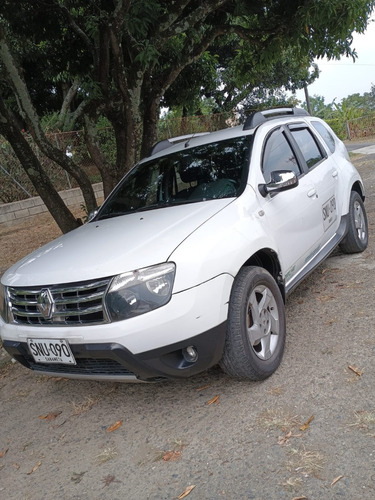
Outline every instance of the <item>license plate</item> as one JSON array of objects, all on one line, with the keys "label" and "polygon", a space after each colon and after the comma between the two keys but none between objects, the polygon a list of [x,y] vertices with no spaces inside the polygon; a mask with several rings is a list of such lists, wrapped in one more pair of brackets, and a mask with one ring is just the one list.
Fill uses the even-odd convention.
[{"label": "license plate", "polygon": [[323,223],[325,232],[336,220],[337,218],[337,212],[336,201],[335,196],[332,196],[322,207]]},{"label": "license plate", "polygon": [[63,339],[56,340],[54,339],[34,339],[29,338],[27,341],[29,349],[33,357],[35,362],[42,363],[75,364],[76,362],[69,345],[67,341]]}]

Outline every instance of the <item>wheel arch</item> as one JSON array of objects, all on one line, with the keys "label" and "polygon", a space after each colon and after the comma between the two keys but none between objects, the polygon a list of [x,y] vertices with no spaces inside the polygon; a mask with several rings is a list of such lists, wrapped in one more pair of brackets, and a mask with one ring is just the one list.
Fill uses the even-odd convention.
[{"label": "wheel arch", "polygon": [[364,188],[361,182],[360,181],[356,181],[353,185],[352,187],[352,191],[356,191],[361,197],[364,202],[365,200],[365,193]]},{"label": "wheel arch", "polygon": [[244,263],[242,267],[254,266],[261,267],[268,271],[275,280],[279,288],[285,304],[285,291],[284,280],[282,275],[281,266],[277,255],[275,251],[268,248],[264,248],[259,250],[254,254]]}]

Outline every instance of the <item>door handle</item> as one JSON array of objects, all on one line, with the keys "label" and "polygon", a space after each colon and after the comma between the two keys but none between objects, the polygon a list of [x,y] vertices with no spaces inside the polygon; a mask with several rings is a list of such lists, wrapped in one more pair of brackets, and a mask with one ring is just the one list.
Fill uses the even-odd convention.
[{"label": "door handle", "polygon": [[313,188],[311,189],[307,192],[307,196],[311,198],[314,197],[318,198],[317,192],[316,189],[317,188]]},{"label": "door handle", "polygon": [[336,169],[332,171],[332,177],[336,178],[338,176],[338,172]]}]

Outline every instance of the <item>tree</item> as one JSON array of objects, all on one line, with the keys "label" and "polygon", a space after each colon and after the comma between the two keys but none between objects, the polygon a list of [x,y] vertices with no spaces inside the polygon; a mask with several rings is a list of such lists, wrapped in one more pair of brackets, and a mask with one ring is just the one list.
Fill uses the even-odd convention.
[{"label": "tree", "polygon": [[[259,86],[258,74],[264,74],[288,53],[291,61],[302,61],[306,69],[314,56],[337,57],[344,53],[356,56],[350,47],[352,31],[364,32],[375,1],[355,0],[307,1],[273,0],[173,0],[48,0],[3,0],[0,9],[0,63],[0,67],[7,106],[22,117],[41,150],[77,178],[89,207],[94,203],[86,180],[75,164],[47,141],[40,126],[42,93],[48,94],[47,105],[59,109],[64,118],[63,103],[71,88],[72,98],[64,108],[84,125],[90,152],[101,172],[106,194],[139,157],[145,155],[155,140],[161,101],[183,71],[199,61],[202,68],[202,84],[215,82],[212,63],[216,51],[211,52],[205,68],[204,60],[210,48],[229,37],[236,64],[222,68],[218,73],[234,71],[234,81],[238,82],[242,67],[246,90]],[[104,115],[112,125],[116,141],[116,164],[108,162],[100,149],[96,123]],[[230,94],[235,101],[239,88],[238,83]],[[12,128],[6,123],[8,138],[12,135]],[[33,60],[37,60],[37,79]],[[221,102],[229,96],[222,94]],[[225,81],[232,81],[229,73]]]},{"label": "tree", "polygon": [[[323,119],[328,119],[332,117],[333,110],[332,109],[332,103],[327,105],[323,96],[318,95],[314,95],[310,97],[310,101],[311,113],[315,116],[319,117]],[[302,106],[307,109],[305,102]]]}]

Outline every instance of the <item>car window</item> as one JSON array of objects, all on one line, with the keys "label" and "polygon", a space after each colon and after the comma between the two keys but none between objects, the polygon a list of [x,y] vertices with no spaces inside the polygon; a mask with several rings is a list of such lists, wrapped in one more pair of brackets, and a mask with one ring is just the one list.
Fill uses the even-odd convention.
[{"label": "car window", "polygon": [[239,196],[243,190],[246,183],[251,145],[251,136],[246,136],[184,149],[175,153],[168,154],[137,165],[123,180],[116,190],[103,205],[98,215],[98,219],[112,217],[139,210],[147,210],[185,203],[189,203],[221,198],[227,198]]},{"label": "car window", "polygon": [[316,121],[312,121],[311,123],[321,136],[329,149],[332,153],[335,151],[335,140],[332,134],[325,125],[321,122]]},{"label": "car window", "polygon": [[289,143],[282,129],[275,129],[268,138],[265,147],[263,156],[262,167],[263,174],[266,182],[270,181],[271,172],[281,170],[287,170],[295,172],[298,177],[301,172],[297,160]]},{"label": "car window", "polygon": [[317,144],[310,131],[306,128],[299,128],[297,129],[292,129],[291,133],[300,149],[308,167],[311,168],[318,163],[324,158]]}]

